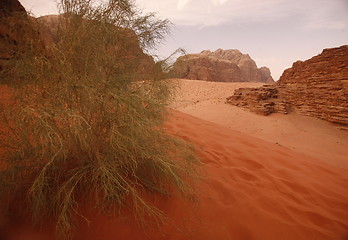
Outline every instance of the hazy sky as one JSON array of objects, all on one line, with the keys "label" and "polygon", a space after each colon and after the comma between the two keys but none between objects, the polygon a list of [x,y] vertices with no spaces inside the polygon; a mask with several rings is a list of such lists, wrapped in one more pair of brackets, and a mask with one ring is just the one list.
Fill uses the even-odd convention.
[{"label": "hazy sky", "polygon": [[[238,49],[244,53],[248,53],[256,62],[259,67],[265,66],[269,67],[276,81],[285,69],[290,67],[295,60],[305,60],[320,53],[323,49],[348,44],[348,0],[136,0],[138,6],[146,11],[157,12],[159,18],[168,18],[174,25],[171,36],[168,36],[166,42],[154,52],[161,57],[166,57],[180,47],[184,48],[190,53],[195,53],[208,49],[214,52],[217,48],[228,49]],[[57,13],[55,0],[20,0],[27,10],[32,11],[36,16]]]}]

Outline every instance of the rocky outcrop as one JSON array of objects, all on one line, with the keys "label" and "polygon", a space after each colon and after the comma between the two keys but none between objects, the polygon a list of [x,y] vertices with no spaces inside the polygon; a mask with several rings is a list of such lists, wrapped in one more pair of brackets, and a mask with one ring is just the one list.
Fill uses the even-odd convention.
[{"label": "rocky outcrop", "polygon": [[16,12],[18,13],[22,13],[26,14],[25,8],[22,6],[18,0],[3,0],[1,1],[0,10],[0,16],[9,16]]},{"label": "rocky outcrop", "polygon": [[[113,32],[116,28],[118,41],[118,45],[110,46],[110,52],[114,50],[113,55],[115,55],[115,61],[122,62],[122,63],[128,71],[133,70],[137,73],[136,76],[139,76],[139,80],[148,79],[147,75],[151,75],[151,71],[155,69],[155,62],[152,56],[145,54],[141,48],[138,37],[134,31],[130,29],[117,27],[111,24],[106,27],[112,28]],[[49,15],[40,17],[37,19],[40,27],[40,32],[44,41],[48,45],[55,44],[58,40],[57,34],[59,34],[59,27],[62,27],[66,22],[66,16],[62,14],[63,15]]]},{"label": "rocky outcrop", "polygon": [[261,67],[260,69],[259,67],[259,70],[261,78],[261,82],[269,83],[273,83],[274,81],[271,75],[271,72],[269,68],[265,67]]},{"label": "rocky outcrop", "polygon": [[235,105],[241,107],[245,107],[258,114],[264,115],[266,116],[272,113],[277,112],[287,114],[289,111],[290,106],[279,97],[279,92],[277,87],[273,85],[265,85],[259,88],[244,88],[236,89],[233,96],[227,97],[227,102]]},{"label": "rocky outcrop", "polygon": [[181,78],[196,80],[214,81],[227,82],[238,82],[242,81],[242,74],[240,68],[236,64],[226,61],[217,60],[213,58],[207,56],[191,55],[187,55],[189,56],[180,57],[174,65],[173,71],[176,77]]},{"label": "rocky outcrop", "polygon": [[246,89],[237,89],[232,97],[227,98],[227,102],[235,105],[247,108],[254,112],[266,115],[275,112],[288,113],[295,109],[302,114],[319,118],[348,127],[348,45],[336,48],[326,49],[320,54],[304,62],[300,61],[295,62],[292,67],[284,71],[278,82],[271,86],[264,86],[260,88]]},{"label": "rocky outcrop", "polygon": [[[15,61],[8,61],[16,58],[18,53],[27,51],[29,49],[35,49],[36,52],[42,51],[56,44],[58,40],[58,27],[63,20],[66,19],[65,15],[52,15],[35,18],[28,16],[23,6],[16,0],[3,0],[0,5],[0,71],[11,62]],[[117,34],[119,45],[115,46],[110,46],[111,51],[117,52],[115,60],[124,64],[125,71],[135,71],[135,76],[139,76],[139,80],[148,79],[148,75],[151,75],[152,71],[157,71],[154,58],[144,53],[140,46],[138,37],[134,31],[124,28],[118,28]],[[109,28],[117,28],[111,24]]]},{"label": "rocky outcrop", "polygon": [[10,60],[21,47],[27,43],[28,39],[35,39],[35,42],[38,42],[38,34],[31,25],[31,22],[24,8],[19,2],[18,0],[2,0],[0,6],[0,71],[6,63]]},{"label": "rocky outcrop", "polygon": [[274,82],[269,69],[267,67],[257,68],[255,61],[252,60],[248,54],[243,54],[237,50],[225,50],[219,49],[213,52],[206,50],[198,54],[190,54],[178,58],[173,67],[172,72],[178,77],[187,79],[226,82],[257,82],[272,83]]}]

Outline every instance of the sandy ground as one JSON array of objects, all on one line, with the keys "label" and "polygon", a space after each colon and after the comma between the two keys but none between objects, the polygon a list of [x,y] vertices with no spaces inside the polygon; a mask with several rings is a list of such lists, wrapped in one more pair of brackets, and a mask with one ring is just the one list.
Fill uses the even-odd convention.
[{"label": "sandy ground", "polygon": [[[143,228],[132,216],[127,210],[121,211],[121,217],[112,217],[98,214],[94,208],[82,203],[83,215],[89,219],[88,223],[80,217],[73,239],[94,240],[130,239],[135,240],[158,240],[162,239],[171,240],[211,240],[215,239],[228,240],[232,239],[245,240],[345,240],[348,236],[348,170],[337,167],[308,156],[227,128],[223,126],[196,118],[179,112],[173,112],[170,120],[166,125],[167,130],[195,144],[202,163],[204,177],[197,187],[198,193],[196,201],[187,200],[174,194],[168,198],[159,196],[151,196],[147,199],[164,212],[168,218],[167,223],[157,228]],[[8,224],[7,233],[3,239],[12,240],[20,240],[37,239],[44,240],[55,239],[52,226],[44,225],[42,229],[34,229],[28,226],[28,222],[21,219]]]},{"label": "sandy ground", "polygon": [[271,143],[283,146],[300,153],[304,153],[308,155],[329,163],[348,169],[348,131],[342,131],[337,126],[322,120],[293,113],[287,115],[281,114],[273,114],[269,116],[263,116],[252,113],[247,110],[225,103],[225,98],[232,95],[235,89],[243,87],[258,87],[263,85],[259,83],[230,83],[208,82],[196,80],[186,80],[179,80],[180,89],[176,99],[172,106],[175,109],[202,119],[213,122],[237,131],[262,139]]},{"label": "sandy ground", "polygon": [[[89,218],[89,223],[77,215],[76,229],[73,239],[80,240],[112,240],[117,239],[150,240],[210,240],[215,239],[228,240],[232,239],[243,240],[348,240],[348,171],[345,167],[344,156],[344,145],[347,141],[345,133],[341,132],[329,124],[309,118],[303,118],[297,115],[263,117],[223,104],[224,98],[221,94],[228,95],[238,84],[220,84],[183,81],[182,101],[173,106],[181,111],[190,111],[191,115],[174,110],[165,125],[167,131],[188,141],[195,145],[202,164],[202,181],[196,186],[197,194],[195,200],[183,198],[174,193],[168,197],[156,195],[146,195],[148,200],[164,212],[167,219],[166,224],[151,228],[144,227],[135,220],[127,209],[121,210],[120,215],[115,217],[100,215],[93,206],[82,201],[81,206],[82,216]],[[3,234],[0,238],[7,240],[54,240],[54,226],[45,223],[39,228],[32,228],[26,218],[15,218],[15,213],[2,226]],[[337,147],[329,151],[324,148],[327,143]],[[334,161],[330,154],[341,157]],[[221,109],[231,109],[226,112],[217,111]],[[192,116],[201,114],[200,118]],[[192,86],[191,90],[186,86]]]}]

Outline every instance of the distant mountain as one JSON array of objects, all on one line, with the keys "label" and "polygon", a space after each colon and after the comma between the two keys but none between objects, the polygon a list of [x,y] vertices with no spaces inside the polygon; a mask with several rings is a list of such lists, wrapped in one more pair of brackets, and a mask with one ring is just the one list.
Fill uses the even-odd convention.
[{"label": "distant mountain", "polygon": [[213,52],[206,50],[198,54],[191,54],[180,57],[177,60],[174,64],[172,72],[176,76],[180,78],[222,82],[255,82],[274,83],[270,70],[267,67],[257,68],[255,61],[247,54],[243,54],[238,50],[225,50],[219,49]]}]

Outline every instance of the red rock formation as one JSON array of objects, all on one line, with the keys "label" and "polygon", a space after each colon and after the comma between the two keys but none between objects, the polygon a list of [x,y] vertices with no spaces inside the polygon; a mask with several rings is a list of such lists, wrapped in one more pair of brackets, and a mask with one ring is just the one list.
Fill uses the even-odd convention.
[{"label": "red rock formation", "polygon": [[[64,18],[58,15],[52,15],[40,17],[38,19],[28,16],[23,6],[16,0],[4,0],[0,5],[0,70],[3,69],[3,66],[8,65],[8,60],[13,59],[18,52],[28,49],[28,43],[35,46],[29,47],[31,49],[36,49],[36,51],[41,51],[57,43],[57,30],[60,23]],[[117,52],[117,56],[115,60],[123,63],[127,71],[135,71],[135,75],[139,76],[139,80],[149,79],[147,78],[156,68],[154,60],[152,57],[144,53],[140,46],[138,38],[134,31],[129,29],[119,28],[117,32],[117,36],[119,39],[119,45],[110,47],[113,51]],[[110,25],[110,27],[117,28],[114,26]]]},{"label": "red rock formation", "polygon": [[38,34],[31,25],[31,23],[23,6],[19,2],[18,0],[2,0],[0,6],[0,69],[13,57],[20,47],[28,43],[27,41],[30,39],[35,39],[35,42],[38,43]]},{"label": "red rock formation", "polygon": [[259,67],[259,71],[261,76],[261,82],[269,83],[273,83],[274,81],[271,75],[271,72],[269,68],[265,67],[261,67],[260,69]]},{"label": "red rock formation", "polygon": [[235,90],[234,95],[227,98],[227,102],[240,107],[245,107],[258,114],[264,115],[266,116],[274,112],[277,112],[287,114],[289,110],[290,106],[285,102],[279,98],[279,93],[278,88],[273,85],[265,85],[259,88],[242,88]]},{"label": "red rock formation", "polygon": [[296,108],[302,114],[315,117],[346,126],[348,126],[348,45],[336,48],[326,49],[320,54],[304,62],[300,61],[295,62],[292,67],[284,71],[278,82],[272,86],[266,86],[254,89],[238,89],[233,96],[227,98],[227,102],[239,106],[245,107],[255,112],[267,115],[273,112],[279,112],[286,113]]},{"label": "red rock formation", "polygon": [[174,65],[173,72],[180,78],[204,80],[209,81],[234,82],[259,82],[272,83],[274,82],[269,69],[265,67],[258,69],[255,62],[247,54],[243,54],[237,50],[225,50],[219,49],[214,52],[207,50],[203,51],[199,54],[190,54],[179,58]]},{"label": "red rock formation", "polygon": [[25,9],[20,3],[18,0],[1,0],[0,9],[0,16],[9,16],[16,12],[18,13],[22,13],[26,15],[26,13]]},{"label": "red rock formation", "polygon": [[[114,28],[117,32],[118,44],[114,46],[110,46],[110,51],[114,51],[117,52],[115,61],[122,60],[122,63],[129,69],[134,69],[141,80],[148,79],[147,75],[155,68],[155,63],[153,57],[148,55],[144,53],[140,46],[138,37],[134,31],[130,29],[122,28],[117,27],[113,25],[109,25],[110,28]],[[43,16],[37,19],[40,24],[40,32],[45,43],[49,45],[57,43],[57,36],[59,27],[65,19],[64,15],[49,15]]]},{"label": "red rock formation", "polygon": [[218,61],[213,58],[207,56],[203,56],[187,55],[179,58],[174,66],[174,70],[178,76],[178,77],[182,78],[191,79],[196,80],[194,79],[209,81],[234,82],[238,82],[242,81],[242,74],[240,68],[235,64],[228,61]]}]

